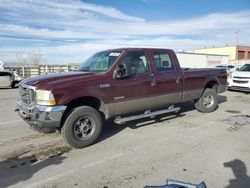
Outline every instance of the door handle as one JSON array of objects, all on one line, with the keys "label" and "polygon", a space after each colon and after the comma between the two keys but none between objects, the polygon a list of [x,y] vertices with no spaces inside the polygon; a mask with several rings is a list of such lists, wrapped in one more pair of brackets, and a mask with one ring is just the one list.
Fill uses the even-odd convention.
[{"label": "door handle", "polygon": [[179,83],[180,81],[180,77],[178,76],[176,80],[176,83]]},{"label": "door handle", "polygon": [[154,74],[150,74],[151,78],[151,86],[156,86],[156,82],[154,76]]}]

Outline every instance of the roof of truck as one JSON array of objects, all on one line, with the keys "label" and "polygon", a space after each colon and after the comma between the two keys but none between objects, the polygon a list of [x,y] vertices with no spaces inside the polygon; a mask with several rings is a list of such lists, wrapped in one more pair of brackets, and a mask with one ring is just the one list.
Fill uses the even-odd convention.
[{"label": "roof of truck", "polygon": [[111,51],[117,51],[115,50],[120,51],[125,50],[129,51],[138,50],[171,50],[172,52],[172,49],[160,48],[138,48],[140,47],[136,48],[132,47],[134,48],[127,47],[129,48],[123,48],[109,49]]}]

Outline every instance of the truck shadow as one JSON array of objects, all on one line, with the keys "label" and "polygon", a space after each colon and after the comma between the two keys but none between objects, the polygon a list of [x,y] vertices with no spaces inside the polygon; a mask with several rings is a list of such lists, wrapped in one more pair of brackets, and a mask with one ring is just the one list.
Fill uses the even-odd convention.
[{"label": "truck shadow", "polygon": [[[178,118],[180,118],[186,116],[186,112],[196,110],[196,109],[193,102],[189,101],[190,102],[186,102],[175,105],[181,107],[181,109],[179,113],[171,113],[155,116],[157,117],[151,118],[145,118],[129,122],[126,123],[121,125],[118,125],[114,123],[114,119],[111,119],[107,121],[104,123],[104,127],[102,135],[97,142],[100,142],[113,136],[121,131],[126,128],[137,129],[145,126],[149,126],[160,122],[166,122],[173,119]],[[227,97],[219,94],[218,99],[219,104],[227,102]]]},{"label": "truck shadow", "polygon": [[222,95],[220,95],[219,94],[218,99],[219,104],[224,103],[228,101],[226,96]]},{"label": "truck shadow", "polygon": [[33,177],[33,175],[39,171],[40,170],[48,166],[54,165],[58,165],[63,162],[63,160],[67,157],[59,156],[61,155],[52,156],[51,157],[44,160],[40,160],[34,155],[30,155],[21,157],[22,155],[26,155],[24,153],[14,157],[11,157],[5,160],[0,162],[0,188],[2,188],[17,184],[18,183],[25,181]]},{"label": "truck shadow", "polygon": [[178,117],[183,117],[186,115],[184,114],[175,114],[177,115],[172,114],[168,114],[168,116],[166,115],[160,115],[152,119],[148,118],[133,121],[120,125],[118,125],[114,123],[114,120],[110,120],[104,123],[104,129],[102,135],[98,141],[99,142],[100,142],[113,136],[117,134],[124,129],[128,128],[133,129],[143,128],[141,127],[152,125],[158,122],[162,122],[177,118]]}]

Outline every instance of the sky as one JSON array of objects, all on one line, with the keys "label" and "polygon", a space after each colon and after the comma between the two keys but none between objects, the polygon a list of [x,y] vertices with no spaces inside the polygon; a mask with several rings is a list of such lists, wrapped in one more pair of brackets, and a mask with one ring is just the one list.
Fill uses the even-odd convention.
[{"label": "sky", "polygon": [[24,57],[32,53],[37,53],[42,55],[45,63],[65,64],[72,63],[81,63],[92,54],[101,50],[125,47],[143,47],[166,48],[174,49],[176,51],[189,51],[198,48],[229,45],[234,45],[237,41],[237,35],[235,32],[239,31],[239,43],[242,45],[250,45],[250,0],[130,0],[24,0],[0,0],[0,60],[6,62],[14,62],[18,61],[20,57]]}]

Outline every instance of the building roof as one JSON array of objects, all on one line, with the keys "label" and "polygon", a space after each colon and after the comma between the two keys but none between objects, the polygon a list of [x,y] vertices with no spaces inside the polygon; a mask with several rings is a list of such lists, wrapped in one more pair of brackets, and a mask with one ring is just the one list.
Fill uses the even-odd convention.
[{"label": "building roof", "polygon": [[218,46],[210,47],[198,48],[195,50],[204,49],[210,49],[223,48],[232,47],[236,47],[234,48],[238,47],[241,48],[239,47],[250,48],[250,46],[244,45],[227,45],[225,46]]},{"label": "building roof", "polygon": [[227,57],[230,55],[223,55],[215,54],[201,53],[187,52],[176,52],[176,54],[188,54],[199,55],[203,55],[216,56],[222,56]]}]

